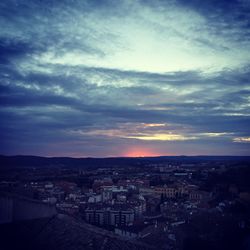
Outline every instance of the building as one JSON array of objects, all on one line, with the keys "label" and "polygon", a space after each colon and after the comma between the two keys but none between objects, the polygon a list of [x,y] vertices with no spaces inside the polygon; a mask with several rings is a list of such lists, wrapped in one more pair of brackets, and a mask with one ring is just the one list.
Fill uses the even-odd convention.
[{"label": "building", "polygon": [[172,198],[181,197],[187,194],[188,192],[185,187],[179,186],[164,186],[162,187],[155,187],[154,192],[159,195],[164,195],[164,197],[168,198]]},{"label": "building", "polygon": [[84,212],[84,217],[86,221],[87,222],[91,224],[107,226],[129,225],[130,224],[134,222],[135,218],[135,213],[133,209],[129,206],[127,204],[123,204],[108,206],[97,204],[96,205],[87,207]]},{"label": "building", "polygon": [[56,215],[57,213],[54,205],[44,203],[40,201],[31,199],[17,195],[0,193],[0,224],[3,223],[9,223],[19,221],[36,219],[37,218],[47,218]]}]

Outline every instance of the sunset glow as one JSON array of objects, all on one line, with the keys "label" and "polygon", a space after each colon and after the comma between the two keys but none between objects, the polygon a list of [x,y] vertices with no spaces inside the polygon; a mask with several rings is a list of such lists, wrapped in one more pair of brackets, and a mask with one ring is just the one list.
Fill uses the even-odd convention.
[{"label": "sunset glow", "polygon": [[128,138],[132,138],[140,140],[153,141],[177,141],[192,140],[197,138],[195,137],[191,137],[175,134],[154,134],[150,135],[146,135],[130,136],[126,137]]},{"label": "sunset glow", "polygon": [[[160,156],[160,155],[148,149],[144,148],[134,148],[132,147],[126,152],[121,156],[130,157],[145,157],[156,156]],[[163,155],[168,155],[166,154],[165,154]]]}]

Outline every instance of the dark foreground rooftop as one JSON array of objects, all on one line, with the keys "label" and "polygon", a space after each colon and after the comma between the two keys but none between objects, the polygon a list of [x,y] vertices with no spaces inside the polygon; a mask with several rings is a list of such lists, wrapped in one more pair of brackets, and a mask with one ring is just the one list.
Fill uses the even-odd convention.
[{"label": "dark foreground rooftop", "polygon": [[5,250],[25,249],[40,250],[46,249],[47,250],[75,250],[79,249],[83,250],[117,250],[115,249],[124,250],[142,250],[155,249],[147,245],[136,241],[128,241],[115,235],[110,232],[103,230],[76,220],[68,216],[62,215],[58,215],[48,218],[36,219],[0,225],[0,232],[1,238],[0,249]]}]

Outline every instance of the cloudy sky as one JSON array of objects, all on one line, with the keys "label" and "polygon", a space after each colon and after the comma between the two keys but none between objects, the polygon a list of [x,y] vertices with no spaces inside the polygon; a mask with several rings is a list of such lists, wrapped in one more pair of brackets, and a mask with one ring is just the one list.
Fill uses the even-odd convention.
[{"label": "cloudy sky", "polygon": [[64,0],[52,1],[46,0],[1,0],[0,5],[0,78],[0,154],[12,155],[21,154],[52,156],[94,157],[115,156],[182,155],[250,155],[250,0]]}]

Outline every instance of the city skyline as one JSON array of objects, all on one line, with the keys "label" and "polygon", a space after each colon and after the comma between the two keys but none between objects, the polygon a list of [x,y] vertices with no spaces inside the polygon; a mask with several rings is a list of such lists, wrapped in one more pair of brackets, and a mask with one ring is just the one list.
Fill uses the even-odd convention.
[{"label": "city skyline", "polygon": [[129,1],[95,0],[77,1],[20,1],[10,0],[0,2],[0,91],[1,141],[0,154],[11,155],[21,154],[28,155],[86,157],[185,155],[250,155],[249,145],[250,141],[250,68],[249,64],[250,54],[250,4],[249,0],[211,1],[183,0]]}]

